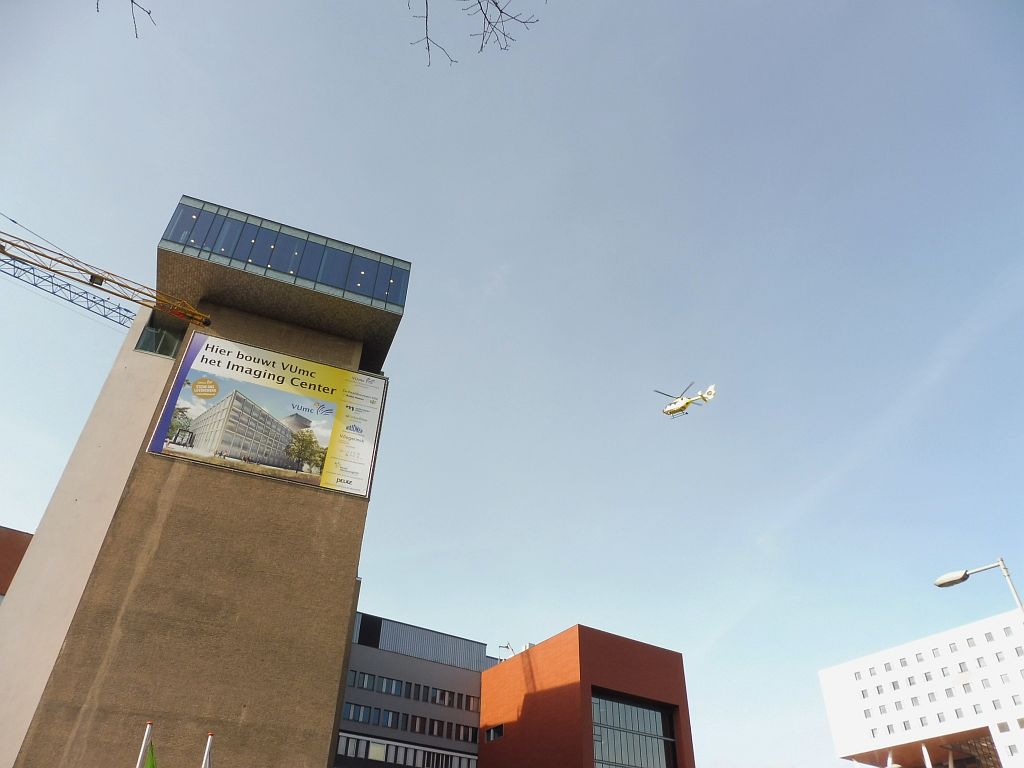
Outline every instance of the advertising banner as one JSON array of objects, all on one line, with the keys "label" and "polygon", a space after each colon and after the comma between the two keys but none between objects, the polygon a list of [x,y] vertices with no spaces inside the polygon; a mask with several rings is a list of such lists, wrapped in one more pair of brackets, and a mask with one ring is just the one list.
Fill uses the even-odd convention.
[{"label": "advertising banner", "polygon": [[342,369],[195,332],[191,337],[147,451],[368,497],[387,381],[384,377]]}]

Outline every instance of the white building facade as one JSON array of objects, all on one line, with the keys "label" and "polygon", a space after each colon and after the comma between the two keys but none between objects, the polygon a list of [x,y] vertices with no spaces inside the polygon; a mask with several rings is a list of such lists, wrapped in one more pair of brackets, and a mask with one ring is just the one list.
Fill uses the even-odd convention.
[{"label": "white building facade", "polygon": [[826,669],[819,674],[836,752],[840,757],[875,766],[982,768],[1024,768],[1024,612],[1014,610],[894,647]]}]

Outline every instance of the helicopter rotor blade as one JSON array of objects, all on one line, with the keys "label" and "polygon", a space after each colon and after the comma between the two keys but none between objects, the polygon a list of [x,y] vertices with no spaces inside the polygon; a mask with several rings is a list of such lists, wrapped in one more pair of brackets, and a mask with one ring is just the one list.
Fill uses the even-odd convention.
[{"label": "helicopter rotor blade", "polygon": [[695,382],[691,381],[689,384],[683,391],[679,396],[679,397],[683,397],[686,393],[693,386]]},{"label": "helicopter rotor blade", "polygon": [[668,398],[672,399],[676,399],[675,396],[671,395],[668,394],[658,390],[654,390],[656,393]]}]

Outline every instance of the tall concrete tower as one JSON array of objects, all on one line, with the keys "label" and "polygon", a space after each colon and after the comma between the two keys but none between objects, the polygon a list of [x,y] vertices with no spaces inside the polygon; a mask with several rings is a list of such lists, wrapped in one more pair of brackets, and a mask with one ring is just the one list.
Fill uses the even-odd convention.
[{"label": "tall concrete tower", "polygon": [[0,611],[0,768],[133,766],[147,719],[155,721],[154,741],[161,766],[199,764],[207,730],[215,731],[218,768],[326,768],[331,762],[357,593],[357,570],[386,386],[380,372],[403,313],[410,265],[401,260],[188,197],[178,205],[157,250],[157,288],[190,301],[213,318],[210,328],[193,329],[170,317],[145,310],[139,314],[117,358]]}]

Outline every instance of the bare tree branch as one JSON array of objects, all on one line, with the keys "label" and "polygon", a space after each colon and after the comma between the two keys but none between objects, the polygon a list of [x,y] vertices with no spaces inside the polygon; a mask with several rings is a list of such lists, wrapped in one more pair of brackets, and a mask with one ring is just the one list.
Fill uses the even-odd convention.
[{"label": "bare tree branch", "polygon": [[[514,33],[521,29],[527,30],[540,20],[534,15],[515,10],[512,6],[522,0],[457,0],[463,4],[462,12],[471,17],[479,17],[480,25],[479,31],[470,36],[479,38],[478,52],[482,52],[488,45],[494,45],[506,52],[516,40]],[[429,66],[431,62],[431,52],[433,47],[440,49],[452,65],[458,61],[430,35],[430,0],[422,0],[422,14],[414,14],[413,18],[424,22],[424,36],[411,43],[414,45],[423,44],[427,52]],[[407,0],[407,7],[412,10],[412,0]]]},{"label": "bare tree branch", "polygon": [[136,40],[139,37],[135,12],[136,7],[148,15],[151,22],[156,26],[155,20],[153,20],[152,11],[144,7],[135,0],[130,0],[133,24]]},{"label": "bare tree branch", "polygon": [[488,44],[495,44],[502,50],[509,50],[510,44],[516,41],[510,30],[522,29],[527,30],[539,20],[532,14],[528,15],[508,10],[515,0],[470,0],[463,10],[470,16],[480,16],[481,31],[472,35],[481,39],[479,49],[481,53]]},{"label": "bare tree branch", "polygon": [[[136,0],[130,0],[131,12],[135,37],[137,40],[139,37],[135,9],[137,8],[146,14],[155,27],[156,23],[153,18],[151,10],[144,7]],[[96,12],[100,13],[100,0],[96,0]]]},{"label": "bare tree branch", "polygon": [[[424,23],[424,36],[418,40],[411,42],[410,45],[417,45],[424,42],[428,57],[428,68],[431,63],[431,50],[432,46],[436,47],[443,52],[448,59],[450,65],[458,62],[448,52],[444,47],[439,44],[430,36],[429,27],[429,0],[423,0],[424,11],[422,15],[414,15],[413,18],[418,19],[422,19]],[[407,0],[407,6],[411,12],[411,4],[412,0]]]}]

